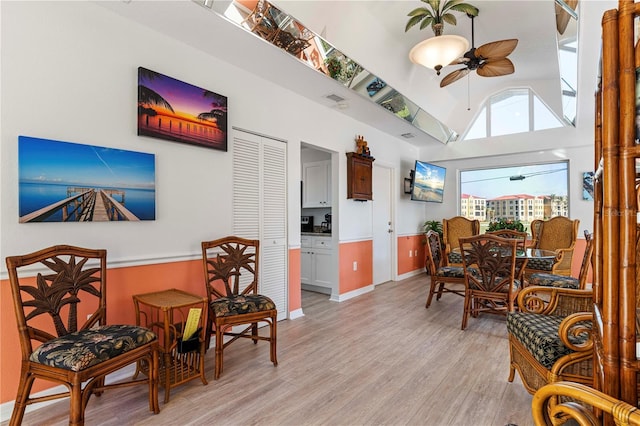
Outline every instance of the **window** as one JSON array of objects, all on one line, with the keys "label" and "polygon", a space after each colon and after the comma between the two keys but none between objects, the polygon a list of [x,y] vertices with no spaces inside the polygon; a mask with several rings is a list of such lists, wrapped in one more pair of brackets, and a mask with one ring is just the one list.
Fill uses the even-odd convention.
[{"label": "window", "polygon": [[460,172],[460,207],[472,201],[476,204],[476,211],[460,209],[462,215],[472,219],[480,219],[482,229],[486,229],[489,223],[498,219],[517,220],[523,223],[530,233],[530,223],[536,219],[547,219],[554,216],[568,216],[568,161],[550,163],[470,170],[464,170]]},{"label": "window", "polygon": [[482,138],[554,128],[563,126],[562,122],[540,99],[531,89],[526,88],[508,89],[494,94],[485,103],[461,140],[466,140]]}]

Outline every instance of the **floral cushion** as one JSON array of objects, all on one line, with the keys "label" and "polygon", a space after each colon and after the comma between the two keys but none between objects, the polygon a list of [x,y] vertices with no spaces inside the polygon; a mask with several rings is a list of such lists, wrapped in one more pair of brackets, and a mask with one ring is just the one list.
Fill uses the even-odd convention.
[{"label": "floral cushion", "polygon": [[528,280],[531,285],[535,285],[551,287],[555,287],[575,289],[579,289],[580,285],[578,279],[573,277],[546,273],[535,273],[530,276]]},{"label": "floral cushion", "polygon": [[266,296],[254,294],[249,294],[240,296],[219,298],[210,302],[210,306],[215,316],[220,317],[258,312],[276,309],[275,303],[271,299]]},{"label": "floral cushion", "polygon": [[444,266],[446,267],[442,267],[438,268],[436,275],[440,277],[459,278],[464,278],[464,267]]},{"label": "floral cushion", "polygon": [[554,264],[555,264],[556,258],[539,258],[531,257],[528,261],[526,268],[531,269],[547,271],[551,271]]},{"label": "floral cushion", "polygon": [[157,335],[145,327],[125,325],[106,325],[75,332],[56,338],[42,344],[30,355],[30,361],[54,367],[77,372],[110,359],[155,340]]},{"label": "floral cushion", "polygon": [[[530,352],[537,361],[547,369],[551,369],[554,363],[561,357],[569,354],[573,352],[563,344],[558,332],[560,324],[566,317],[520,312],[507,313],[507,330],[513,336]],[[575,336],[569,335],[569,339],[572,343],[577,344],[585,342],[588,337],[585,332]]]}]

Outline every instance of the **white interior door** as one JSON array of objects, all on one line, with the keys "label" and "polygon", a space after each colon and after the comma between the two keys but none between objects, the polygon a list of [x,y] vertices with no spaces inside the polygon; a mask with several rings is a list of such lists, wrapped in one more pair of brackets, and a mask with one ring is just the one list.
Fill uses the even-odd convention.
[{"label": "white interior door", "polygon": [[272,139],[243,132],[236,132],[233,149],[233,186],[234,190],[233,203],[234,234],[241,237],[260,240],[259,291],[273,300],[278,310],[278,320],[286,319],[288,315],[288,300],[287,296],[288,286],[287,230],[286,165],[286,143]]},{"label": "white interior door", "polygon": [[392,194],[392,169],[387,167],[374,164],[373,171],[373,280],[373,284],[375,285],[390,281],[392,277],[393,253],[393,244],[395,239],[392,225],[393,223],[391,198]]}]

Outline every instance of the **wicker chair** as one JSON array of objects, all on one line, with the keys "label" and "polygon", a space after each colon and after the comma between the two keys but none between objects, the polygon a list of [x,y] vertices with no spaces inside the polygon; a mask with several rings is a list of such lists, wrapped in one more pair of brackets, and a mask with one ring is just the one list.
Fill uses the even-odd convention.
[{"label": "wicker chair", "polygon": [[531,222],[531,227],[533,239],[531,245],[532,248],[552,251],[556,251],[556,258],[551,261],[544,259],[535,260],[530,261],[525,272],[526,280],[532,273],[550,273],[558,275],[571,276],[571,270],[572,258],[578,233],[579,223],[578,219],[573,220],[561,216],[557,216],[547,220],[535,220]]},{"label": "wicker chair", "polygon": [[[604,424],[599,416],[602,412],[609,414],[616,425],[640,426],[640,410],[635,406],[619,400],[590,387],[577,383],[563,381],[543,386],[535,393],[532,402],[532,416],[536,425],[577,424],[583,425],[598,426]],[[593,408],[600,410],[598,414],[594,413]],[[559,398],[564,401],[558,403]]]},{"label": "wicker chair", "polygon": [[453,249],[459,248],[459,239],[462,237],[468,237],[478,235],[480,232],[480,222],[477,220],[471,220],[461,216],[456,216],[449,219],[443,219],[443,241],[445,253],[445,257],[444,259],[447,265],[462,266],[462,261],[459,252],[453,252]]},{"label": "wicker chair", "polygon": [[[25,255],[7,257],[6,261],[18,327],[22,359],[20,380],[10,425],[21,425],[26,405],[57,398],[70,397],[69,425],[84,425],[84,414],[87,403],[92,395],[99,396],[107,388],[141,384],[147,383],[149,395],[149,409],[155,413],[159,413],[158,394],[158,339],[152,331],[142,327],[126,325],[106,325],[107,314],[106,297],[106,250],[95,250],[63,245],[58,245]],[[136,362],[145,363],[148,377],[105,385],[105,376]],[[35,379],[40,379],[67,386],[68,392],[39,397],[29,397]],[[78,327],[78,317],[88,315],[88,319]],[[40,271],[33,277],[36,265]],[[33,342],[41,342],[38,347]]]},{"label": "wicker chair", "polygon": [[277,33],[279,28],[272,18],[270,10],[273,6],[266,0],[259,0],[251,13],[242,21],[241,25],[246,25],[249,30],[267,41],[272,41]]},{"label": "wicker chair", "polygon": [[459,239],[461,253],[465,274],[465,284],[466,290],[463,316],[461,329],[465,330],[469,314],[476,318],[480,312],[484,312],[504,315],[514,310],[516,297],[521,286],[516,276],[517,266],[516,261],[518,241],[485,234]]},{"label": "wicker chair", "polygon": [[526,231],[520,231],[508,229],[500,229],[502,230],[491,231],[487,231],[486,234],[497,236],[502,238],[513,239],[517,241],[517,250],[524,250],[526,247],[526,243],[528,235]]},{"label": "wicker chair", "polygon": [[507,314],[507,326],[510,351],[510,367],[509,382],[513,381],[517,369],[527,391],[532,394],[541,387],[549,383],[565,380],[586,384],[592,384],[593,344],[591,333],[592,312],[591,314],[592,294],[591,290],[579,290],[550,287],[532,286],[522,289],[518,297],[518,311]]},{"label": "wicker chair", "polygon": [[[270,341],[270,361],[277,366],[276,347],[277,310],[275,303],[269,298],[258,293],[259,240],[250,240],[231,236],[216,240],[202,242],[202,256],[206,289],[209,300],[210,313],[208,319],[206,347],[209,347],[211,334],[215,334],[215,364],[214,379],[218,379],[223,369],[223,349],[241,337],[252,339],[255,344],[260,340]],[[266,322],[269,326],[269,336],[261,336],[258,332],[258,322]],[[236,332],[231,329],[235,326],[245,327],[242,331]],[[223,341],[224,336],[232,336],[227,342]]]},{"label": "wicker chair", "polygon": [[578,278],[575,277],[545,273],[534,273],[530,275],[528,280],[530,285],[548,286],[578,289],[584,289],[586,286],[586,282],[591,264],[594,247],[593,246],[592,234],[585,230],[584,232],[586,243],[585,250]]},{"label": "wicker chair", "polygon": [[426,265],[427,271],[430,275],[430,288],[426,303],[425,308],[429,308],[434,294],[437,292],[436,300],[440,299],[443,293],[453,293],[461,296],[465,296],[465,287],[464,268],[455,266],[443,266],[444,261],[439,234],[433,230],[429,230],[426,235],[427,242],[426,247]]}]

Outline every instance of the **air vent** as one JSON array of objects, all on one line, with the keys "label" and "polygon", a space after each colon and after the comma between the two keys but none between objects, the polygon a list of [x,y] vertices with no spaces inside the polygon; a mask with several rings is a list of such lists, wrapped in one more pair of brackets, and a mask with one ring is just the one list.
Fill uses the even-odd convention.
[{"label": "air vent", "polygon": [[403,133],[405,134],[401,134],[401,136],[407,139],[413,138],[416,136],[412,133]]},{"label": "air vent", "polygon": [[330,94],[325,97],[337,103],[342,102],[345,100],[345,99],[338,95],[334,94]]}]

